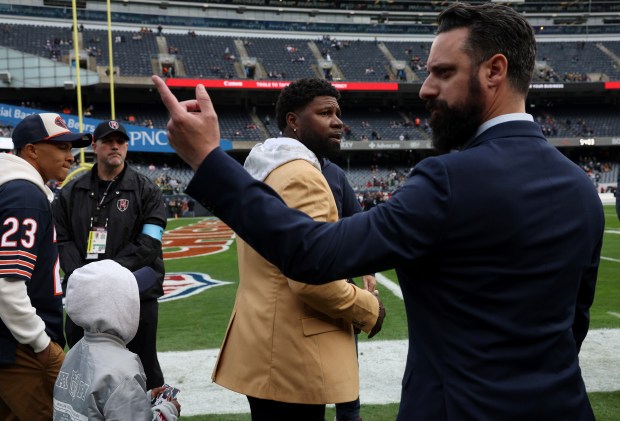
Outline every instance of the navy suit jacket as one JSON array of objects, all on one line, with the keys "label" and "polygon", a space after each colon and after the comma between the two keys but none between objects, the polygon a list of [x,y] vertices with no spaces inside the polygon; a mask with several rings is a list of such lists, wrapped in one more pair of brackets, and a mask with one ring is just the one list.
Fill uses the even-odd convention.
[{"label": "navy suit jacket", "polygon": [[339,166],[324,158],[322,166],[322,172],[331,190],[335,200],[338,211],[338,218],[349,216],[362,211],[361,205],[357,199],[356,195],[349,183],[345,173]]},{"label": "navy suit jacket", "polygon": [[218,149],[207,156],[186,191],[210,209],[259,252],[291,278],[308,283],[320,283],[396,267],[404,298],[408,321],[409,347],[398,420],[593,420],[578,361],[578,353],[589,326],[589,309],[593,300],[604,226],[603,208],[596,191],[584,172],[546,141],[537,123],[514,121],[492,126],[461,151],[420,161],[403,186],[386,203],[333,224],[315,222],[300,212],[288,209],[271,189],[252,178],[231,158]]},{"label": "navy suit jacket", "polygon": [[616,209],[618,218],[620,219],[620,174],[619,174],[617,182],[616,195]]}]

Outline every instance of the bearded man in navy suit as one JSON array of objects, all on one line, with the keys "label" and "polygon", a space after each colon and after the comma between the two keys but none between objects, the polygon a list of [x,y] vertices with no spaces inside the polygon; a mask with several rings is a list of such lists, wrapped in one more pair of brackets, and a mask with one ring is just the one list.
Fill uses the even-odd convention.
[{"label": "bearded man in navy suit", "polygon": [[153,78],[172,117],[168,125],[172,148],[197,171],[187,191],[227,223],[256,250],[294,280],[315,284],[396,267],[407,311],[410,344],[404,376],[398,420],[594,420],[579,367],[578,354],[589,326],[589,309],[593,301],[605,220],[600,199],[585,173],[547,142],[540,128],[525,111],[525,102],[535,63],[536,45],[533,30],[523,17],[511,8],[490,3],[474,6],[456,2],[439,15],[437,35],[428,58],[428,76],[419,92],[429,111],[435,148],[448,153],[420,161],[404,184],[387,203],[335,223],[320,223],[286,207],[274,192],[245,173],[242,167],[218,148],[219,132],[216,113],[203,86],[196,87],[196,99],[179,103],[160,78]]},{"label": "bearded man in navy suit", "polygon": [[620,174],[619,174],[617,182],[617,187],[615,195],[616,195],[616,209],[619,220],[620,220]]}]

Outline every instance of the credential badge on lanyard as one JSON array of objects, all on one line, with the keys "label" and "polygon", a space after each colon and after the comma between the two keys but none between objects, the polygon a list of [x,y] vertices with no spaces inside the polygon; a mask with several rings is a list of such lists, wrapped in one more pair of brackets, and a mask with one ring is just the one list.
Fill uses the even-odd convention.
[{"label": "credential badge on lanyard", "polygon": [[87,249],[87,259],[97,259],[99,254],[105,253],[106,244],[107,238],[107,232],[106,228],[100,227],[94,227],[89,233]]}]

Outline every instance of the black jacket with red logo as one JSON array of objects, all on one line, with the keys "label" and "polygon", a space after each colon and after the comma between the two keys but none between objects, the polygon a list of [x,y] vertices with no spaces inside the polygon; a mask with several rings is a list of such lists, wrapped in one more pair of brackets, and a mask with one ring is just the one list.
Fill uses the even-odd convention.
[{"label": "black jacket with red logo", "polygon": [[[63,287],[65,291],[67,278],[76,269],[94,260],[112,259],[133,272],[143,266],[150,266],[161,276],[155,286],[141,295],[141,300],[155,299],[163,295],[164,268],[161,242],[147,235],[142,233],[143,225],[150,224],[166,228],[166,218],[165,207],[161,190],[147,177],[135,171],[126,164],[124,170],[110,186],[107,195],[103,196],[100,186],[96,164],[88,174],[73,181],[63,187],[53,204],[53,211],[56,225],[61,268],[65,274]],[[106,251],[95,258],[87,259],[87,247],[89,232],[95,227],[104,228],[107,232]]]}]

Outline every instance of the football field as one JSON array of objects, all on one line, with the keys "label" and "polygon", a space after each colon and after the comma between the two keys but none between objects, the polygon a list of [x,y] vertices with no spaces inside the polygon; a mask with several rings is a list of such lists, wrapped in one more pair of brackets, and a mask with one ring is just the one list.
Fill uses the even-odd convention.
[{"label": "football field", "polygon": [[[249,420],[249,409],[245,397],[222,388],[212,383],[210,379],[219,346],[223,338],[233,304],[238,280],[235,237],[232,231],[215,218],[170,219],[164,238],[164,255],[167,273],[164,296],[160,306],[158,345],[160,360],[167,382],[179,387],[183,418],[226,421]],[[620,225],[613,206],[605,206],[606,228],[595,303],[591,311],[591,330],[584,344],[580,357],[585,380],[598,420],[620,420],[620,296]],[[400,396],[400,382],[404,367],[407,349],[406,317],[398,283],[393,270],[378,275],[378,287],[388,313],[381,332],[371,340],[367,340],[364,334],[360,335],[360,394],[364,419],[373,421],[394,420]],[[328,409],[328,419],[333,418],[333,409]]]}]

